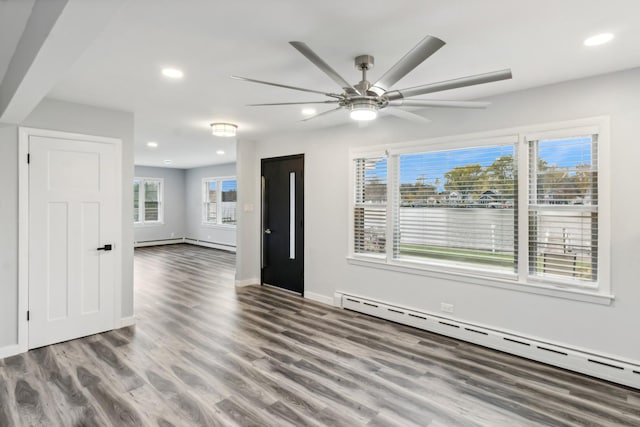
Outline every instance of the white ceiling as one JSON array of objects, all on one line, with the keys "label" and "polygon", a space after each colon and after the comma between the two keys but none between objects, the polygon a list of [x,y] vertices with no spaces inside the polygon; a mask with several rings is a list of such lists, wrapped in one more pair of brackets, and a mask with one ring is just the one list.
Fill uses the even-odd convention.
[{"label": "white ceiling", "polygon": [[18,1],[0,0],[0,83],[4,77],[5,73],[18,44],[20,37],[24,30],[35,0],[24,0]]},{"label": "white ceiling", "polygon": [[[293,40],[304,41],[349,81],[355,83],[361,78],[353,66],[353,57],[362,54],[375,55],[376,65],[369,78],[374,81],[428,33],[444,40],[448,44],[396,85],[401,88],[511,67],[514,80],[435,94],[431,99],[474,99],[551,83],[640,66],[640,24],[640,0],[547,0],[525,1],[501,0],[327,0],[315,2],[295,0],[245,0],[236,2],[204,0],[128,0],[95,43],[79,59],[49,95],[54,98],[135,112],[136,165],[164,166],[163,159],[173,159],[172,167],[184,168],[235,161],[235,142],[209,135],[210,121],[229,121],[239,124],[238,138],[256,140],[281,133],[349,124],[346,111],[303,123],[300,106],[268,107],[244,107],[249,103],[319,100],[323,96],[232,80],[231,74],[331,92],[339,91],[334,83],[287,43]],[[593,49],[582,46],[585,37],[607,31],[617,35],[613,43]],[[186,75],[181,81],[169,81],[159,71],[168,66],[182,69]],[[158,141],[157,149],[146,148],[146,141]],[[214,153],[220,148],[228,152],[222,157]]]}]

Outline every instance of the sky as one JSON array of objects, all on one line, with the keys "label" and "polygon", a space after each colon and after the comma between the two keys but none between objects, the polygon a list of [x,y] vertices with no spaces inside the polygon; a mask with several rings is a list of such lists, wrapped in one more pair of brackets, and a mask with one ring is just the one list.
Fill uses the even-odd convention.
[{"label": "sky", "polygon": [[[489,166],[498,158],[505,155],[515,156],[515,145],[505,145],[501,146],[493,146],[410,154],[400,156],[400,183],[415,183],[418,178],[424,178],[426,184],[436,185],[439,191],[444,191],[445,173],[457,167],[473,164],[480,164],[483,168]],[[578,165],[591,163],[591,146],[592,136],[547,140],[539,140],[538,145],[538,156],[552,166],[573,168]],[[366,177],[371,179],[375,177],[382,178],[386,176],[387,166],[386,158],[376,163],[375,168],[366,169]]]}]

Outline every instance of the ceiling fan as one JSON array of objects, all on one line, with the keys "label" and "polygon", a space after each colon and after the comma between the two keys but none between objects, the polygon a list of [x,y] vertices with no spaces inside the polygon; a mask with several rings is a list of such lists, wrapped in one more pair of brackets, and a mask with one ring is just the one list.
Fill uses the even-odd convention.
[{"label": "ceiling fan", "polygon": [[[267,106],[317,104],[335,104],[336,108],[308,117],[305,121],[332,113],[342,109],[349,110],[352,120],[366,121],[375,119],[379,110],[396,107],[436,107],[459,108],[486,108],[489,102],[411,99],[416,96],[469,86],[503,80],[512,78],[511,70],[507,69],[464,77],[398,90],[389,90],[393,85],[445,45],[445,42],[436,37],[428,35],[376,81],[372,85],[367,79],[367,72],[373,68],[375,58],[370,55],[360,55],[355,58],[355,67],[362,72],[362,80],[353,86],[349,83],[303,42],[293,41],[289,43],[341,87],[343,93],[331,93],[237,76],[230,76],[234,79],[324,95],[333,99],[321,101],[252,104],[248,106]],[[415,115],[407,111],[394,110],[404,116],[409,115],[425,120],[422,116]]]}]

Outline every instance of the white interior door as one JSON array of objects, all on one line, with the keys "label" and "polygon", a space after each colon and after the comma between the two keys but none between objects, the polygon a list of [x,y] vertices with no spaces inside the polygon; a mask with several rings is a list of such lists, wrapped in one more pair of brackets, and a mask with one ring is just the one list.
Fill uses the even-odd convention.
[{"label": "white interior door", "polygon": [[117,226],[116,198],[119,194],[116,188],[116,149],[114,144],[30,135],[29,140],[29,307],[29,349],[97,333],[114,328],[115,267]]}]

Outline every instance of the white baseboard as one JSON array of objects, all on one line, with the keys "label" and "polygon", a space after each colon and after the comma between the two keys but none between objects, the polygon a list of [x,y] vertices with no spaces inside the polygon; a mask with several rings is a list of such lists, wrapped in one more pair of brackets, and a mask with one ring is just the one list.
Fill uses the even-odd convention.
[{"label": "white baseboard", "polygon": [[330,297],[320,294],[305,291],[304,294],[304,298],[327,305],[334,306],[334,299]]},{"label": "white baseboard", "polygon": [[184,243],[200,246],[206,247],[223,250],[235,253],[237,248],[234,246],[212,242],[189,238],[184,238]]},{"label": "white baseboard", "polygon": [[174,239],[170,239],[156,240],[148,241],[134,242],[134,247],[143,247],[163,245],[176,244],[184,243],[185,239],[183,238],[178,238]]},{"label": "white baseboard", "polygon": [[13,344],[13,345],[6,346],[4,347],[0,347],[0,359],[16,355],[22,353],[26,352],[26,350],[22,346],[17,344]]},{"label": "white baseboard", "polygon": [[259,285],[261,281],[257,278],[251,278],[253,279],[237,280],[235,282],[235,286],[238,287],[244,287],[252,285]]},{"label": "white baseboard", "polygon": [[135,320],[135,316],[131,316],[129,317],[125,317],[120,319],[118,325],[116,325],[117,328],[121,328],[135,325],[136,321]]},{"label": "white baseboard", "polygon": [[558,343],[549,342],[545,340],[495,328],[471,323],[427,312],[420,311],[350,294],[336,293],[336,297],[340,297],[342,308],[351,310],[422,329],[544,363],[638,389],[640,389],[640,361],[626,359]]}]

